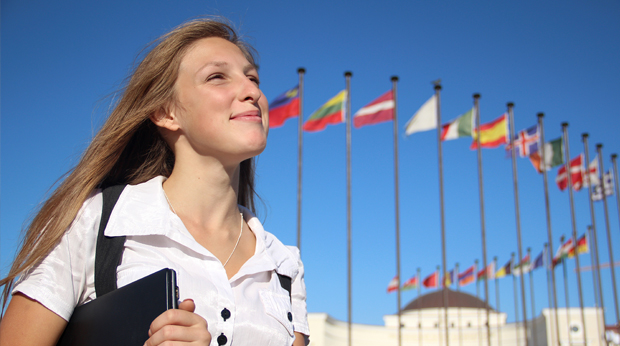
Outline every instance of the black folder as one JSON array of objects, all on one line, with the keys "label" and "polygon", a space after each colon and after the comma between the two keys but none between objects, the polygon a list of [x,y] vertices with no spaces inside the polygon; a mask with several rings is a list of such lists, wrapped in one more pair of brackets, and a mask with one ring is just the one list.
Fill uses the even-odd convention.
[{"label": "black folder", "polygon": [[166,310],[178,308],[178,288],[176,284],[176,272],[171,269],[164,269],[104,295],[75,309],[66,328],[56,346],[142,346],[148,338],[148,330],[153,320]]}]

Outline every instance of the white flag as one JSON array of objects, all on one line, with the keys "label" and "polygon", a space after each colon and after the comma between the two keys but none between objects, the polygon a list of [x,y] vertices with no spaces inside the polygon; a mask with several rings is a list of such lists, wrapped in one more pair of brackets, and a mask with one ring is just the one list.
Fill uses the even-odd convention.
[{"label": "white flag", "polygon": [[[613,195],[614,191],[614,186],[612,178],[612,171],[610,170],[604,174],[604,188],[605,196],[609,196]],[[592,201],[599,201],[603,199],[603,189],[600,183],[593,186],[592,197]]]},{"label": "white flag", "polygon": [[405,127],[405,134],[410,135],[413,133],[436,129],[438,125],[437,122],[437,98],[435,94],[431,98],[426,101],[407,123]]},{"label": "white flag", "polygon": [[584,179],[583,180],[583,187],[588,187],[590,183],[594,187],[598,185],[600,185],[599,172],[599,163],[598,158],[596,155],[595,157],[591,162],[588,167],[588,172],[584,172],[583,175]]}]

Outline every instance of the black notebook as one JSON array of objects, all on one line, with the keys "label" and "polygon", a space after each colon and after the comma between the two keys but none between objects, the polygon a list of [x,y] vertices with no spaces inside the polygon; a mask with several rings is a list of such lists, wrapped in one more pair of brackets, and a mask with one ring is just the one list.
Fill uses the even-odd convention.
[{"label": "black notebook", "polygon": [[148,330],[153,320],[166,310],[178,308],[178,288],[176,284],[176,272],[171,269],[164,269],[104,295],[75,309],[66,328],[56,346],[142,346],[148,338]]}]

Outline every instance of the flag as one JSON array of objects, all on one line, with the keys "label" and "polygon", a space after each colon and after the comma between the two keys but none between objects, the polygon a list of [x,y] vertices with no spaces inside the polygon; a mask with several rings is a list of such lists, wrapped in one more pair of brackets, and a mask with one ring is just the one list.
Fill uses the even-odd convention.
[{"label": "flag", "polygon": [[398,276],[395,276],[389,283],[387,289],[387,293],[391,293],[398,290],[399,286],[399,281]]},{"label": "flag", "polygon": [[475,281],[475,271],[476,267],[477,266],[473,265],[463,272],[458,274],[458,282],[460,287],[465,286]]},{"label": "flag", "polygon": [[562,136],[552,141],[546,143],[542,146],[544,151],[545,163],[542,162],[541,154],[540,150],[530,155],[530,160],[538,172],[542,174],[543,170],[549,170],[553,167],[555,167],[564,163],[563,152],[563,141]]},{"label": "flag", "polygon": [[[532,154],[537,153],[539,148],[540,134],[538,124],[527,129],[520,131],[519,132],[514,139],[513,142],[514,147],[520,157],[528,157]],[[508,144],[506,148],[507,150],[511,150],[510,144]]]},{"label": "flag", "polygon": [[269,127],[274,128],[282,126],[285,121],[289,118],[299,116],[300,112],[299,105],[299,87],[298,85],[293,88],[276,97],[276,99],[271,102],[269,108]]},{"label": "flag", "polygon": [[530,254],[527,254],[521,261],[521,262],[512,268],[512,274],[518,276],[522,274],[524,274],[530,271]]},{"label": "flag", "polygon": [[438,107],[436,94],[434,95],[426,101],[407,123],[405,126],[405,135],[411,135],[412,133],[425,131],[437,128],[437,111]]},{"label": "flag", "polygon": [[507,275],[509,275],[511,274],[512,264],[512,259],[511,259],[502,267],[495,273],[495,278],[501,278]]},{"label": "flag", "polygon": [[553,268],[563,261],[563,259],[567,258],[573,247],[573,243],[572,238],[569,238],[565,243],[561,244],[557,251],[552,260],[552,268]]},{"label": "flag", "polygon": [[600,184],[593,186],[592,197],[592,201],[598,201],[602,200],[603,196],[603,191],[604,189],[605,196],[609,196],[613,195],[614,191],[614,185],[612,175],[612,171],[608,170],[608,172],[604,174],[603,180],[603,184],[604,188]]},{"label": "flag", "polygon": [[577,255],[578,254],[588,253],[589,251],[588,241],[586,235],[585,233],[584,235],[577,240],[577,245],[576,247],[571,247],[568,253],[567,257],[572,259],[575,255],[575,248],[576,248]]},{"label": "flag", "polygon": [[382,122],[393,120],[394,116],[394,111],[395,104],[392,89],[356,112],[353,118],[353,124],[355,128],[359,128],[362,126],[376,124]]},{"label": "flag", "polygon": [[418,279],[417,275],[407,280],[403,285],[402,289],[403,291],[413,289],[418,287],[419,285]]},{"label": "flag", "polygon": [[[508,127],[507,115],[505,112],[503,115],[491,122],[480,125],[480,143],[482,148],[494,148],[507,143],[508,133],[507,129]],[[471,150],[477,149],[477,134],[478,130],[474,129],[473,134],[474,139],[470,147]]]},{"label": "flag", "polygon": [[598,158],[596,155],[595,157],[590,163],[588,167],[588,173],[584,172],[583,179],[583,187],[588,187],[590,183],[594,186],[598,185],[600,184],[599,171],[599,163]]},{"label": "flag", "polygon": [[443,287],[448,287],[452,285],[456,280],[455,279],[455,271],[454,269],[446,273],[445,274],[443,282]]},{"label": "flag", "polygon": [[545,251],[543,250],[534,260],[531,265],[531,266],[530,270],[534,270],[540,267],[543,267],[544,265]]},{"label": "flag", "polygon": [[438,285],[439,274],[438,272],[434,272],[434,273],[426,277],[423,281],[423,286],[427,288],[436,288],[440,285]]},{"label": "flag", "polygon": [[313,113],[303,125],[303,130],[311,132],[324,130],[327,124],[337,124],[345,121],[345,103],[347,98],[347,94],[346,90],[343,90],[335,96]]},{"label": "flag", "polygon": [[474,107],[472,109],[446,124],[442,125],[441,139],[442,141],[455,139],[463,137],[472,137],[472,133],[474,118],[473,114],[474,112]]},{"label": "flag", "polygon": [[[573,188],[576,191],[580,190],[582,186],[583,182],[583,174],[584,170],[583,163],[583,154],[580,155],[571,160],[569,164],[571,173],[571,180]],[[568,180],[566,172],[566,167],[562,166],[558,171],[558,175],[556,177],[556,183],[562,192],[566,189],[568,184]]]},{"label": "flag", "polygon": [[486,280],[491,280],[495,278],[495,263],[493,262],[489,264],[488,264],[486,268],[481,270],[477,273],[477,281],[483,280],[488,279]]}]

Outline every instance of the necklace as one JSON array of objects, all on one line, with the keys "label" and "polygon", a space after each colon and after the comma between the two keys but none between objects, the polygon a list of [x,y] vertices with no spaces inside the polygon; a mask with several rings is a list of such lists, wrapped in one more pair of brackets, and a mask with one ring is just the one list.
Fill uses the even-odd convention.
[{"label": "necklace", "polygon": [[238,238],[234,247],[231,253],[228,258],[223,265],[223,267],[225,267],[235,252],[239,243],[242,234],[243,228],[243,221],[244,221],[242,212],[240,215],[241,219],[240,232]]},{"label": "necklace", "polygon": [[[240,225],[240,232],[238,238],[234,247],[227,260],[224,262],[223,267],[225,267],[235,252],[238,246],[243,230],[243,223],[244,219],[242,213],[240,213],[241,224]],[[165,190],[162,189],[165,197],[169,206],[174,214],[178,216],[165,191]]]}]

